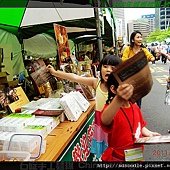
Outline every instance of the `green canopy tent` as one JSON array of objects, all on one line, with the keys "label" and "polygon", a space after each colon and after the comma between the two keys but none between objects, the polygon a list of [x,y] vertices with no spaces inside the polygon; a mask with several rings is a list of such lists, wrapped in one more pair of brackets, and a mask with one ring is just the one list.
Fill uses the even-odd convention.
[{"label": "green canopy tent", "polygon": [[[76,37],[83,35],[94,34],[96,35],[96,22],[94,14],[93,8],[67,8],[64,11],[64,8],[56,8],[62,6],[60,2],[49,2],[41,1],[43,2],[37,1],[19,0],[17,1],[21,3],[19,8],[0,8],[0,29],[4,30],[14,35],[18,38],[19,43],[16,43],[16,37],[12,44],[18,44],[17,48],[15,47],[10,50],[13,56],[13,66],[13,70],[15,70],[15,74],[17,74],[24,70],[24,66],[20,60],[22,59],[22,50],[20,50],[24,40],[32,37],[38,34],[45,33],[55,37],[53,28],[53,24],[56,23],[67,27],[67,31],[70,28],[75,28],[68,32],[68,37],[76,43]],[[106,28],[105,34],[103,37],[109,40],[105,42],[112,42],[112,31],[110,26],[108,22],[105,22]],[[52,8],[35,8],[37,6],[34,4],[38,4],[37,7],[40,7],[47,4]],[[5,41],[1,41],[4,37],[0,36],[0,42],[1,48]],[[71,7],[80,7],[79,3],[78,5],[74,2],[75,4]],[[34,8],[27,8],[31,6],[31,4]],[[10,3],[11,1],[6,0]],[[87,5],[90,7],[88,2]],[[51,3],[51,6],[48,4]],[[8,44],[10,44],[9,41],[9,39]],[[83,16],[80,15],[83,14]]]},{"label": "green canopy tent", "polygon": [[13,80],[13,76],[23,72],[26,74],[21,51],[21,45],[19,41],[18,42],[19,37],[18,33],[18,29],[22,20],[23,14],[25,10],[24,8],[20,9],[14,8],[0,8],[0,47],[3,51],[3,55],[0,56],[1,57],[1,61],[3,61],[3,65],[6,66],[1,70],[4,71],[5,71],[9,73],[8,80],[11,81]]},{"label": "green canopy tent", "polygon": [[13,76],[23,72],[26,74],[21,51],[21,45],[19,41],[18,42],[19,37],[18,30],[20,26],[25,10],[25,8],[27,4],[27,0],[25,0],[19,1],[19,2],[22,7],[23,8],[10,8],[8,7],[13,6],[17,2],[6,0],[8,1],[4,1],[4,0],[0,2],[1,9],[0,7],[0,47],[3,52],[0,57],[1,60],[3,65],[6,66],[1,70],[5,72],[5,71],[9,73],[8,79],[9,81],[13,80]]},{"label": "green canopy tent", "polygon": [[[86,0],[78,4],[73,0],[65,0],[65,4],[67,5],[61,4],[59,0],[51,1],[52,2],[45,0],[18,0],[14,1],[8,0],[1,0],[0,3],[0,28],[9,32],[12,33],[18,37],[19,41],[22,41],[22,35],[20,35],[20,28],[22,27],[26,27],[36,25],[45,24],[63,21],[68,20],[78,19],[80,18],[88,18],[92,16],[91,11],[89,15],[89,11],[81,9],[81,13],[86,13],[86,17],[85,16],[80,14],[80,10],[79,10],[77,15],[66,12],[66,8],[63,13],[66,13],[67,17],[63,17],[63,15],[61,11],[63,10],[61,9],[66,7],[68,11],[69,10],[68,6],[70,6],[70,8],[74,8],[74,9],[82,7],[82,5],[88,4],[90,3]],[[36,35],[37,31],[37,30],[34,32],[30,31],[30,36]],[[39,33],[44,31],[41,26],[41,32],[39,29]],[[93,7],[90,5],[86,6],[84,7]],[[71,1],[70,5],[67,4]]]},{"label": "green canopy tent", "polygon": [[[72,27],[91,28],[96,29],[96,23],[95,19],[93,5],[98,1],[89,0],[85,0],[78,2],[75,0],[53,0],[49,1],[45,0],[18,0],[14,1],[8,0],[0,0],[0,28],[16,35],[21,44],[23,38],[29,38],[39,33],[48,33],[54,35],[53,26],[52,24],[56,22],[67,27]],[[77,36],[74,32],[70,32],[69,38],[71,39]],[[88,34],[86,29],[86,31],[81,31],[78,36]],[[109,32],[110,34],[110,30],[107,30],[106,33]],[[105,21],[106,25],[109,24]],[[105,1],[101,1],[102,4]],[[70,9],[74,9],[74,11]]]},{"label": "green canopy tent", "polygon": [[[53,23],[55,23],[59,20],[55,19],[52,23],[48,23],[50,18],[46,18],[46,21],[42,21],[41,23],[33,23],[33,25],[28,25],[22,26],[22,24],[24,17],[28,16],[26,12],[28,8],[21,7],[23,8],[0,8],[0,33],[1,31],[0,38],[0,47],[1,49],[2,47],[4,56],[3,57],[3,65],[5,65],[5,67],[1,70],[3,71],[7,71],[10,75],[8,80],[12,80],[14,75],[17,75],[22,72],[25,72],[25,67],[23,61],[22,54],[23,46],[23,40],[26,39],[30,38],[37,35],[37,34],[46,33],[51,35],[54,37]],[[37,20],[41,21],[41,16],[43,19],[43,9],[41,14]],[[49,13],[52,9],[54,12],[55,8],[49,9]],[[34,17],[35,19],[35,15],[31,15]],[[32,17],[29,18],[32,20]],[[54,15],[54,17],[56,16],[58,15]]]},{"label": "green canopy tent", "polygon": [[[46,33],[50,34],[54,37],[53,23],[57,23],[67,27],[74,27],[85,28],[86,30],[80,32],[78,31],[76,36],[76,32],[68,32],[70,40],[76,37],[81,35],[92,34],[92,31],[87,29],[94,29],[93,34],[96,33],[96,22],[94,14],[94,10],[91,5],[93,1],[91,0],[86,0],[78,2],[74,0],[64,0],[64,2],[59,0],[48,1],[46,0],[18,0],[14,2],[10,0],[1,0],[0,5],[2,7],[7,7],[5,8],[0,8],[0,28],[5,30],[16,35],[21,44],[23,39],[26,39],[40,33]],[[104,31],[106,35],[102,36],[108,38],[107,33],[111,33],[109,24],[106,19],[106,25],[107,31]],[[18,8],[6,8],[8,7],[20,7]],[[83,9],[82,7],[83,4]]]},{"label": "green canopy tent", "polygon": [[[96,32],[95,17],[90,17],[92,18],[84,18],[67,21],[57,22],[54,23],[58,23],[57,24],[65,26],[67,29],[68,34],[68,38],[72,40],[76,43],[78,43],[82,41],[84,41],[87,39],[81,39],[81,41],[76,41],[76,38],[80,36],[87,35],[96,35]],[[54,37],[55,38],[53,26],[53,23],[46,23],[48,24],[43,24],[35,25],[27,27],[21,27],[19,31],[22,36],[23,39],[26,39],[32,37],[32,36],[43,32],[48,34]],[[113,42],[112,31],[112,29],[105,17],[104,21],[105,25],[105,34],[101,36],[106,42],[108,46],[112,46]],[[68,28],[74,28],[75,31],[72,31]],[[79,32],[77,28],[81,28],[81,30]],[[84,28],[85,27],[87,28]]]}]

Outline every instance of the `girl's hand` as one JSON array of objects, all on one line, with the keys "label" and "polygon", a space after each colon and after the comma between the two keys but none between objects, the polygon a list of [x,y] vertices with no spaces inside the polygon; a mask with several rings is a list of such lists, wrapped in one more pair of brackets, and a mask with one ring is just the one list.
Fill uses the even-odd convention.
[{"label": "girl's hand", "polygon": [[134,87],[132,85],[128,84],[121,84],[123,85],[119,85],[119,87],[117,89],[117,95],[123,99],[125,100],[129,100],[133,94]]},{"label": "girl's hand", "polygon": [[149,134],[149,137],[156,136],[160,136],[162,135],[157,132],[152,132],[152,130]]},{"label": "girl's hand", "polygon": [[48,65],[46,68],[46,70],[52,74],[52,76],[55,72],[56,71],[52,65]]},{"label": "girl's hand", "polygon": [[151,131],[145,127],[143,127],[142,130],[142,135],[146,137],[160,136],[162,135],[160,133]]}]

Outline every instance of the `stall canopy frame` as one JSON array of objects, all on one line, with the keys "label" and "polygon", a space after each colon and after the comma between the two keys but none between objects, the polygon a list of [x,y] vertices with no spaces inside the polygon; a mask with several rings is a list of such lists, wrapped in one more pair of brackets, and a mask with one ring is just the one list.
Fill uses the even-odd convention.
[{"label": "stall canopy frame", "polygon": [[[1,7],[7,7],[5,8],[0,8],[0,29],[3,29],[16,35],[20,43],[22,44],[23,39],[31,38],[33,36],[37,34],[44,33],[54,36],[53,23],[57,23],[67,27],[69,39],[75,40],[75,38],[79,36],[86,35],[96,34],[96,25],[95,21],[94,10],[91,4],[91,1],[87,0],[79,3],[73,0],[65,0],[65,4],[60,1],[51,2],[44,0],[37,1],[27,0],[17,0],[19,4],[15,3],[11,3],[14,1],[5,0],[7,1],[1,1],[0,4]],[[111,28],[106,20],[106,29],[105,34],[107,34],[102,36],[110,43],[112,39],[107,35],[110,31]],[[18,5],[20,8],[11,8]],[[73,14],[73,8],[75,12]],[[75,30],[71,30],[72,27]]]}]

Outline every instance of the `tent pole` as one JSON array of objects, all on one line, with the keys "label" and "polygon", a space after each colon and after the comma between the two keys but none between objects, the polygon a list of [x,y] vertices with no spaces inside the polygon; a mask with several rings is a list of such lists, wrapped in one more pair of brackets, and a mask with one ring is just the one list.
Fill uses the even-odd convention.
[{"label": "tent pole", "polygon": [[96,20],[96,30],[97,34],[98,46],[99,57],[100,61],[102,60],[103,56],[103,48],[102,44],[101,29],[100,25],[99,12],[99,8],[95,7],[94,10],[94,12]]}]

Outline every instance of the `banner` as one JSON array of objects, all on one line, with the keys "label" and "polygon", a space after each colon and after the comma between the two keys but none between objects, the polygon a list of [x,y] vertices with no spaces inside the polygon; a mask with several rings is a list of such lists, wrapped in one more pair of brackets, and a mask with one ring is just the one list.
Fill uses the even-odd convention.
[{"label": "banner", "polygon": [[68,40],[68,36],[67,34],[66,27],[56,24],[54,24],[54,30],[57,44],[58,48],[58,53],[60,65],[65,63],[69,63],[67,62],[71,61],[70,54],[70,52]]}]

